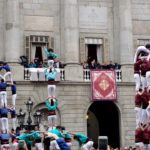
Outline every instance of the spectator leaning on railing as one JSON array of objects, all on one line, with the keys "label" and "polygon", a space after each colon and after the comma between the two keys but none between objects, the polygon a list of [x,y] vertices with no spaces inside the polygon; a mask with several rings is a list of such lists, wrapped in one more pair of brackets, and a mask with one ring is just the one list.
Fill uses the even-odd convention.
[{"label": "spectator leaning on railing", "polygon": [[92,61],[88,61],[92,59],[89,58],[89,60],[85,61],[82,63],[83,67],[83,69],[101,69],[105,70],[110,69],[115,69],[116,70],[121,69],[121,65],[117,63],[115,63],[113,64],[111,60],[109,63],[105,63],[107,62],[101,64],[101,63],[95,61],[97,60],[93,59]]}]

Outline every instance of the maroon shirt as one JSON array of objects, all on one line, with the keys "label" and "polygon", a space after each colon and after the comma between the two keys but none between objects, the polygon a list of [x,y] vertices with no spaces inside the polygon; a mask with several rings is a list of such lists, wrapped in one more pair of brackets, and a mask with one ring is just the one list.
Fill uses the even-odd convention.
[{"label": "maroon shirt", "polygon": [[146,129],[143,131],[143,143],[145,144],[149,144],[150,142],[150,130]]},{"label": "maroon shirt", "polygon": [[144,141],[143,140],[143,131],[139,128],[135,130],[135,143],[140,142]]},{"label": "maroon shirt", "polygon": [[143,61],[139,60],[135,63],[134,64],[134,73],[136,73],[140,74],[140,65],[142,62]]}]

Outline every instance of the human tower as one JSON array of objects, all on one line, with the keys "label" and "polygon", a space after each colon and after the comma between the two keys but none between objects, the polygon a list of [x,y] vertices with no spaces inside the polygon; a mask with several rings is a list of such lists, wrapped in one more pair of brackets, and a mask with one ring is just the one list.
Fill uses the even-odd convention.
[{"label": "human tower", "polygon": [[[46,49],[44,49],[47,56],[48,62],[48,67],[49,68],[45,69],[45,75],[48,81],[47,90],[48,88],[48,97],[45,102],[45,104],[48,110],[48,127],[49,125],[48,132],[49,134],[53,134],[59,137],[61,139],[58,140],[54,140],[50,142],[50,150],[71,150],[71,145],[72,145],[71,141],[72,137],[79,142],[79,145],[83,147],[81,148],[84,150],[90,150],[93,145],[93,141],[91,140],[86,136],[82,134],[78,133],[77,134],[71,133],[65,130],[65,127],[60,126],[56,126],[57,117],[56,116],[56,110],[58,105],[58,101],[56,98],[56,81],[55,81],[57,74],[57,72],[54,67],[54,59],[58,58],[57,57],[57,55],[50,49],[44,48]],[[61,146],[62,145],[62,141],[58,141],[63,138],[65,143]]]},{"label": "human tower", "polygon": [[136,120],[135,139],[135,144],[140,146],[141,147],[146,150],[150,149],[150,44],[145,45],[147,46],[139,46],[136,50],[135,56],[134,59],[134,77],[136,85],[135,88],[136,93],[135,94],[135,106]]},{"label": "human tower", "polygon": [[[58,73],[54,67],[55,59],[56,61],[57,56],[58,55],[53,52],[53,49],[44,48],[45,54],[46,52],[48,63],[48,67],[44,69],[46,70],[44,72],[48,83],[47,87],[48,93],[48,95],[45,101],[45,106],[47,107],[48,111],[48,129],[45,131],[40,131],[40,130],[36,125],[34,129],[35,130],[25,130],[25,132],[20,131],[19,127],[16,128],[16,95],[17,97],[16,88],[16,82],[13,81],[11,70],[10,66],[6,63],[5,62],[1,62],[0,67],[0,71],[4,72],[4,74],[0,74],[1,81],[0,84],[0,98],[1,100],[0,117],[1,128],[2,132],[0,132],[0,140],[1,144],[0,149],[7,148],[8,150],[12,149],[13,150],[23,149],[28,150],[26,149],[31,150],[33,145],[34,145],[37,150],[44,150],[42,149],[49,150],[71,150],[71,148],[72,142],[71,144],[72,139],[74,139],[78,141],[83,150],[90,150],[93,145],[93,141],[86,136],[80,133],[76,133],[76,134],[68,132],[65,128],[65,127],[58,125],[60,126],[56,126],[57,118],[56,112],[58,104],[58,101],[56,97],[56,78],[58,74]],[[7,104],[7,87],[11,87],[12,95],[12,105],[10,108]],[[9,131],[8,120],[8,114],[10,111],[11,115],[11,116],[13,124],[13,130]],[[10,144],[10,140],[11,138],[11,142]]]},{"label": "human tower", "polygon": [[[16,90],[16,83],[17,82],[13,81],[11,69],[9,65],[5,62],[1,62],[0,65],[0,98],[1,102],[0,113],[0,125],[2,133],[7,133],[9,131],[8,116],[9,112],[11,114],[12,124],[13,130],[17,129],[16,128],[16,106],[15,108],[16,103],[16,99],[17,95]],[[10,106],[7,105],[7,88],[9,87],[11,88],[12,96],[12,105]]]}]

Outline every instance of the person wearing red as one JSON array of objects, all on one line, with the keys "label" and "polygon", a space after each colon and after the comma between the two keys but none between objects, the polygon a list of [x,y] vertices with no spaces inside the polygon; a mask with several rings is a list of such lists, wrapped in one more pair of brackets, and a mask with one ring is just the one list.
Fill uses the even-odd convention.
[{"label": "person wearing red", "polygon": [[49,98],[47,100],[46,98],[45,104],[48,110],[48,121],[49,129],[54,129],[56,126],[56,118],[57,120],[56,112],[58,104],[58,100],[57,99],[53,99]]},{"label": "person wearing red", "polygon": [[140,74],[140,65],[142,62],[142,60],[138,60],[135,64],[134,62],[134,78],[136,86],[135,88],[136,92],[138,92],[140,88],[141,81]]},{"label": "person wearing red", "polygon": [[146,79],[148,90],[150,89],[150,61],[148,59],[146,62]]},{"label": "person wearing red", "polygon": [[147,60],[143,60],[141,64],[140,65],[141,77],[142,89],[144,90],[147,86],[146,78],[147,66]]},{"label": "person wearing red", "polygon": [[149,99],[149,95],[146,88],[145,89],[142,94],[141,96],[142,104],[141,109],[142,107],[141,118],[141,123],[143,124],[147,124],[148,122],[148,116],[146,110],[147,107],[149,103],[148,104]]},{"label": "person wearing red", "polygon": [[49,68],[45,69],[44,71],[46,78],[48,81],[48,87],[47,85],[48,93],[48,97],[55,98],[56,96],[56,83],[55,79],[56,79],[57,72],[54,68],[53,65],[54,61],[52,60],[51,59],[51,64],[49,64]]},{"label": "person wearing red", "polygon": [[150,143],[150,135],[149,124],[144,124],[142,125],[143,135],[143,141],[145,149],[148,149],[148,147]]},{"label": "person wearing red", "polygon": [[136,128],[139,128],[139,125],[141,121],[142,107],[141,109],[142,103],[142,98],[143,90],[140,88],[138,92],[135,96],[135,106],[136,120]]},{"label": "person wearing red", "polygon": [[[135,64],[137,60],[143,58],[147,58],[150,53],[150,51],[144,46],[139,46],[136,50],[136,52],[134,58],[134,62]],[[147,57],[142,57],[145,56]]]}]

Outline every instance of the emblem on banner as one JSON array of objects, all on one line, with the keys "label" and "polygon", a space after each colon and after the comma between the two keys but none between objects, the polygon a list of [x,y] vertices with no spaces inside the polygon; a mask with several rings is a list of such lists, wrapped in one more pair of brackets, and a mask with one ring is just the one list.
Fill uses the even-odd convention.
[{"label": "emblem on banner", "polygon": [[115,100],[117,99],[116,88],[116,81],[115,72],[111,70],[99,70],[95,71],[93,70],[91,71],[92,87],[92,99],[95,100]]}]

